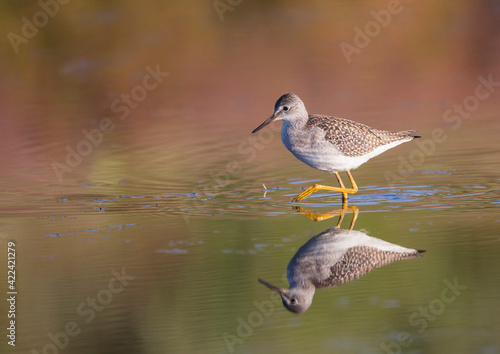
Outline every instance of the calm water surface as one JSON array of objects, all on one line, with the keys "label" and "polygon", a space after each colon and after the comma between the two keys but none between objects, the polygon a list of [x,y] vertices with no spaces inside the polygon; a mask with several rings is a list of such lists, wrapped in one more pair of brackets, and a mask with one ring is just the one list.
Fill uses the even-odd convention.
[{"label": "calm water surface", "polygon": [[[150,174],[127,172],[120,166],[108,169],[108,174],[86,179],[65,178],[63,182],[50,184],[19,180],[3,185],[1,234],[3,242],[15,240],[17,253],[19,350],[23,352],[49,345],[51,334],[62,333],[69,322],[77,324],[79,333],[68,343],[71,353],[85,353],[101,347],[103,352],[205,352],[301,351],[380,352],[404,348],[423,352],[460,351],[489,353],[498,351],[500,280],[498,153],[492,153],[489,141],[477,137],[493,135],[485,124],[484,129],[456,133],[456,139],[428,158],[411,173],[405,171],[399,183],[389,183],[383,178],[386,171],[398,174],[399,156],[406,158],[418,148],[413,142],[392,150],[354,172],[361,189],[349,202],[360,209],[354,229],[395,244],[427,251],[422,258],[398,262],[342,286],[317,292],[312,307],[303,315],[290,314],[256,278],[261,278],[286,288],[285,267],[296,250],[313,236],[337,224],[337,216],[317,223],[291,207],[291,198],[312,182],[331,183],[334,178],[301,165],[282,147],[277,133],[251,163],[235,150],[248,133],[234,130],[236,137],[206,143],[200,135],[200,145],[190,145],[203,167],[188,162],[173,166],[165,160],[149,161],[140,157],[165,150],[173,136],[154,134],[149,147],[118,147],[112,153],[119,158],[137,161],[136,170],[151,169]],[[340,208],[340,196],[319,192],[300,204],[304,210],[331,215]],[[461,139],[477,139],[473,154],[464,154]],[[220,127],[207,127],[206,136],[227,137]],[[177,144],[192,142],[193,134],[177,135]],[[347,212],[341,228],[348,228],[352,214]],[[239,172],[226,172],[229,162]],[[33,147],[20,146],[18,154]],[[131,134],[132,130],[120,130],[118,134]],[[455,290],[444,290],[452,283]]]},{"label": "calm water surface", "polygon": [[[431,3],[413,4],[348,65],[337,43],[352,40],[354,26],[362,26],[380,2],[354,6],[320,1],[314,6],[293,2],[270,5],[240,5],[221,22],[210,2],[193,8],[121,5],[115,8],[70,4],[15,56],[3,58],[0,106],[0,234],[2,274],[6,275],[8,241],[16,244],[16,347],[6,344],[8,301],[0,302],[3,333],[0,352],[39,353],[306,353],[500,353],[500,164],[498,109],[499,91],[494,91],[466,118],[451,118],[444,113],[474,93],[480,75],[500,80],[498,48],[491,45],[496,20],[485,20],[499,7],[468,9],[465,2],[442,2],[454,10],[442,11]],[[312,237],[338,224],[341,195],[320,192],[293,206],[292,198],[313,183],[336,185],[334,177],[301,164],[281,145],[278,121],[255,135],[249,133],[270,115],[276,99],[288,90],[298,92],[312,113],[334,114],[390,130],[418,129],[424,138],[394,148],[352,172],[361,190],[351,197],[340,228],[349,229],[355,207],[360,212],[352,229],[394,244],[426,251],[421,258],[397,261],[341,286],[316,292],[311,308],[301,316],[287,311],[273,292],[257,282],[258,277],[280,287],[288,287],[284,270],[296,251]],[[111,108],[113,100],[135,88],[157,64],[170,75],[124,118]],[[6,32],[17,30],[20,19],[37,9],[13,5],[1,11]],[[95,130],[111,122],[114,131],[100,134]],[[447,28],[431,28],[433,35],[423,31],[431,21]],[[6,297],[8,282],[3,276],[0,288]]]}]

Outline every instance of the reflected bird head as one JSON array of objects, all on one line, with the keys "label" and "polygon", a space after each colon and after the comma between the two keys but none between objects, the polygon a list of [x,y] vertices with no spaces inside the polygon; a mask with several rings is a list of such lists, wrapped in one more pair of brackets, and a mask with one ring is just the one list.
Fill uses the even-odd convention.
[{"label": "reflected bird head", "polygon": [[300,314],[306,312],[311,305],[315,290],[314,286],[311,290],[301,289],[281,289],[274,286],[266,282],[261,279],[258,279],[259,282],[280,295],[284,306],[286,309],[294,313]]},{"label": "reflected bird head", "polygon": [[296,95],[292,93],[287,93],[280,97],[276,103],[274,109],[274,114],[270,117],[251,133],[254,133],[260,130],[269,124],[276,120],[292,121],[298,117],[307,117],[307,111],[304,104],[300,98]]}]

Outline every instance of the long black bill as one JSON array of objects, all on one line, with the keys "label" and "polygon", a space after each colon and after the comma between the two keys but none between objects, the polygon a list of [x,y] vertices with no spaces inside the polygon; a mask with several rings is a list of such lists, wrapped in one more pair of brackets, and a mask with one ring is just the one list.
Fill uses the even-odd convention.
[{"label": "long black bill", "polygon": [[273,291],[281,295],[283,295],[283,290],[272,285],[268,283],[261,279],[258,279],[259,282],[267,287]]},{"label": "long black bill", "polygon": [[259,126],[251,132],[253,133],[251,134],[255,133],[263,128],[274,121],[275,119],[274,113],[271,117],[270,117]]}]

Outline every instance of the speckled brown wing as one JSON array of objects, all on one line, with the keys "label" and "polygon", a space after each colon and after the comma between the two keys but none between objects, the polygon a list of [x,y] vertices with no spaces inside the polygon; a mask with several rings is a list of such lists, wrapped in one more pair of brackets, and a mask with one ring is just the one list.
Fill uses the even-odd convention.
[{"label": "speckled brown wing", "polygon": [[418,251],[405,253],[386,251],[381,251],[372,247],[361,246],[350,248],[343,256],[340,261],[335,264],[331,267],[331,275],[327,278],[323,280],[317,280],[313,281],[314,286],[318,288],[327,288],[341,285],[353,280],[357,279],[375,269],[399,260],[417,258],[421,256]]},{"label": "speckled brown wing", "polygon": [[306,127],[309,128],[317,127],[325,131],[325,139],[336,146],[337,149],[345,155],[351,157],[361,156],[370,153],[378,147],[387,144],[397,141],[404,141],[411,140],[417,132],[411,131],[393,132],[375,129],[363,124],[355,122],[350,120],[328,116],[320,115],[310,115]]}]

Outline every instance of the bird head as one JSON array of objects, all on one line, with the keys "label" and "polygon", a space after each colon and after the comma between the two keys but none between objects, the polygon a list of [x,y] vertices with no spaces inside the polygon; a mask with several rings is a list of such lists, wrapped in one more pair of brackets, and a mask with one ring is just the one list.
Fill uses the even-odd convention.
[{"label": "bird head", "polygon": [[281,289],[274,286],[266,282],[261,279],[258,279],[259,282],[267,287],[281,296],[282,302],[285,308],[290,311],[299,314],[303,313],[308,310],[311,305],[314,294],[315,288],[309,289],[301,289],[297,288],[291,289]]},{"label": "bird head", "polygon": [[300,98],[296,95],[292,93],[288,93],[281,96],[276,103],[274,109],[274,114],[270,117],[252,132],[253,134],[266,126],[276,120],[292,121],[298,117],[307,116],[307,111],[304,104]]}]

